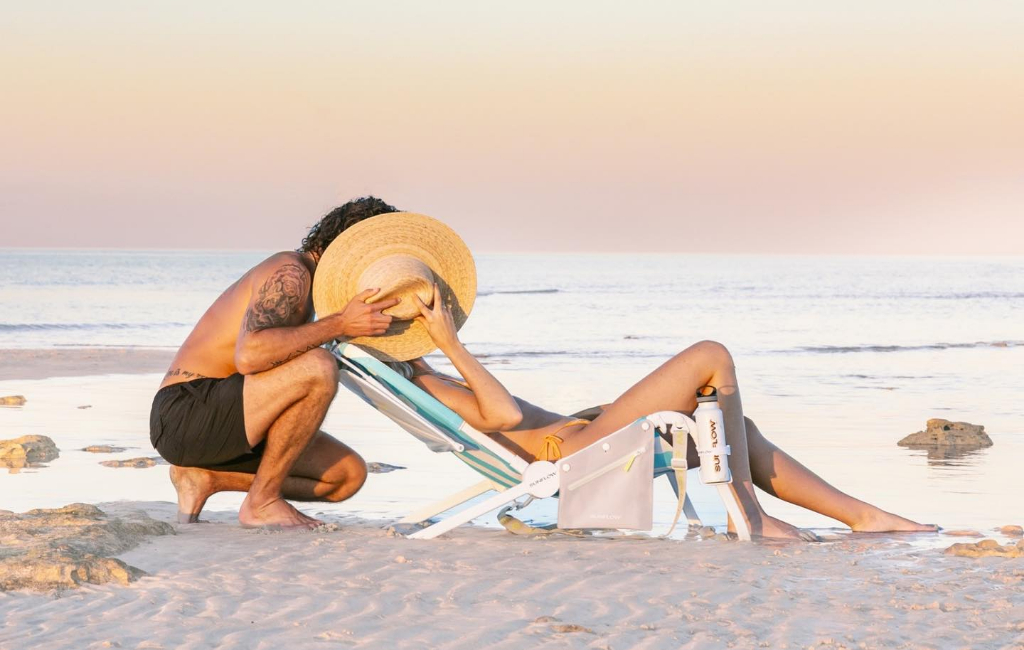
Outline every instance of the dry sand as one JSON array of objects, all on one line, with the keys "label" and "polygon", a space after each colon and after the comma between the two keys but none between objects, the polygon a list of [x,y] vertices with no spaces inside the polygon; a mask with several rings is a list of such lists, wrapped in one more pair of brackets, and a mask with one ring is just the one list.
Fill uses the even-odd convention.
[{"label": "dry sand", "polygon": [[[419,541],[389,536],[382,523],[353,518],[337,520],[337,530],[311,533],[265,533],[239,529],[228,514],[213,514],[213,523],[177,527],[178,535],[154,538],[118,557],[148,574],[127,587],[88,586],[56,596],[22,592],[0,594],[0,647],[7,648],[493,648],[1024,648],[1024,562],[1012,559],[951,557],[882,537],[860,536],[833,543],[769,545],[697,540],[524,538],[493,530],[465,526],[442,540]],[[115,517],[142,506],[155,519],[173,521],[172,504],[100,504]]]},{"label": "dry sand", "polygon": [[58,349],[0,349],[0,380],[19,379],[25,380],[58,377],[130,373],[151,373],[166,371],[177,350],[138,348],[62,348]]}]

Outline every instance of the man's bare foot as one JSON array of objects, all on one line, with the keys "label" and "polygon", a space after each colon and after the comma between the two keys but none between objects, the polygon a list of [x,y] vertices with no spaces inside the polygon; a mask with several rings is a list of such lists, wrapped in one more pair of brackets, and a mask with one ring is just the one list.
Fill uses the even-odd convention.
[{"label": "man's bare foot", "polygon": [[253,505],[251,501],[251,495],[247,495],[239,511],[239,523],[246,528],[299,529],[311,530],[323,524],[321,521],[304,515],[282,498],[277,498],[258,506]]},{"label": "man's bare foot", "polygon": [[178,501],[178,522],[183,524],[188,523],[198,523],[200,514],[209,496],[214,492],[212,474],[209,470],[198,468],[188,468],[171,465],[169,473],[171,481],[177,491]]},{"label": "man's bare foot", "polygon": [[864,519],[851,525],[851,529],[855,532],[937,532],[938,526],[931,524],[920,524],[905,518],[874,508]]}]

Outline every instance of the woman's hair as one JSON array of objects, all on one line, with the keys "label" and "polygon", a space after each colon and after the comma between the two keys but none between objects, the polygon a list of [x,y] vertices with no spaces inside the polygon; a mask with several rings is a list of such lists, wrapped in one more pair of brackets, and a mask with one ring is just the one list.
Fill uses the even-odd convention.
[{"label": "woman's hair", "polygon": [[406,379],[411,380],[415,375],[415,371],[410,363],[402,361],[396,362],[386,362],[386,365]]},{"label": "woman's hair", "polygon": [[312,253],[319,257],[334,240],[338,235],[351,226],[365,219],[382,214],[397,212],[396,208],[373,196],[366,196],[348,202],[341,206],[335,208],[321,218],[319,222],[312,226],[298,251]]}]

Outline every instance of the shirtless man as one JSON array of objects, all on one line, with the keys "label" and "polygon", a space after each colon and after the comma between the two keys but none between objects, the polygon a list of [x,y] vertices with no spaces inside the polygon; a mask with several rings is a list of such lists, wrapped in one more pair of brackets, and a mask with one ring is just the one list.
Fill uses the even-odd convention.
[{"label": "shirtless man", "polygon": [[179,522],[196,522],[208,496],[220,491],[247,491],[237,518],[245,527],[313,528],[322,523],[299,512],[284,499],[339,502],[355,494],[366,480],[366,464],[354,450],[319,429],[337,389],[337,362],[321,345],[337,338],[384,334],[392,318],[381,312],[397,303],[396,299],[367,304],[375,289],[359,294],[341,311],[313,322],[312,280],[323,251],[346,228],[366,218],[397,210],[375,197],[365,197],[335,208],[311,229],[298,251],[277,253],[254,267],[228,288],[203,315],[174,358],[153,403],[150,421],[152,444],[171,465],[170,476],[178,494]]}]

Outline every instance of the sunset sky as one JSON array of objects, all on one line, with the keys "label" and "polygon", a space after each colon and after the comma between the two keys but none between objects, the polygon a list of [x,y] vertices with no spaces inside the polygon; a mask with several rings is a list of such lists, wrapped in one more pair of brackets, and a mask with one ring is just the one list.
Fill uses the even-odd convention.
[{"label": "sunset sky", "polygon": [[402,208],[435,216],[455,226],[475,251],[670,251],[798,253],[1024,254],[1024,2],[736,2],[436,2],[101,2],[4,2],[0,14],[0,246],[291,249],[325,210],[351,197],[373,193]]}]

